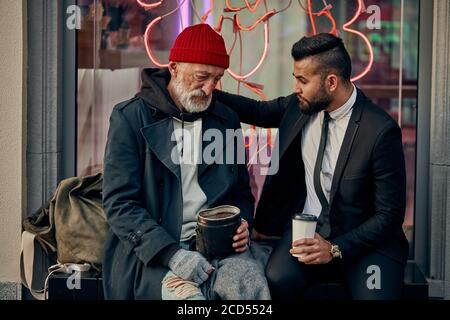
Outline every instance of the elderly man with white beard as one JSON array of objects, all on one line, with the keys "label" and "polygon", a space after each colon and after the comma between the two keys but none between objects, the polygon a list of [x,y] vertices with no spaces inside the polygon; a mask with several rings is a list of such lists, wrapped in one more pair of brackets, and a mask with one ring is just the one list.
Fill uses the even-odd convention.
[{"label": "elderly man with white beard", "polygon": [[[141,91],[132,99],[121,103],[115,107],[111,115],[104,164],[103,204],[110,228],[106,242],[103,270],[103,280],[105,299],[164,299],[168,300],[253,299],[271,299],[263,268],[251,255],[249,249],[249,231],[253,222],[254,201],[249,184],[249,177],[245,163],[225,158],[226,148],[232,146],[235,156],[243,135],[234,135],[232,143],[225,142],[226,130],[240,130],[240,123],[237,116],[230,108],[214,99],[213,91],[229,65],[229,59],[223,38],[205,23],[186,28],[177,38],[170,52],[168,69],[143,69]],[[196,230],[198,211],[216,206],[231,205],[239,208],[242,220],[233,238],[230,256],[206,257],[196,251]],[[201,137],[210,129],[223,134],[224,149],[216,153],[214,163],[206,163],[202,158],[205,149],[210,144]]]}]

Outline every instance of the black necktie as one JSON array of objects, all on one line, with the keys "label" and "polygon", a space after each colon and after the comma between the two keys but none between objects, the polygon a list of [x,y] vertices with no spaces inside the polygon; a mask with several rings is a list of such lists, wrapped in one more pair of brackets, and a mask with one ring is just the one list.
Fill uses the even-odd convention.
[{"label": "black necktie", "polygon": [[318,221],[319,227],[320,225],[319,233],[322,237],[326,238],[330,235],[329,212],[329,204],[323,192],[320,176],[322,165],[323,158],[327,142],[328,130],[328,125],[330,118],[329,112],[324,112],[324,116],[322,128],[321,138],[320,142],[313,175],[315,192],[321,204],[322,208]]}]

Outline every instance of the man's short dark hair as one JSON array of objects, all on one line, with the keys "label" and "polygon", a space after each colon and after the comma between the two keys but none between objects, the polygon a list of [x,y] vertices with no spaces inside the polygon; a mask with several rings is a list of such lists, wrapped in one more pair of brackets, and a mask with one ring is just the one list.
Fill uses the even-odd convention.
[{"label": "man's short dark hair", "polygon": [[319,64],[318,71],[322,76],[326,76],[329,72],[333,71],[345,81],[350,83],[352,69],[350,57],[341,38],[339,38],[331,34],[325,33],[321,33],[316,35],[308,37],[304,37],[294,44],[291,51],[291,55],[295,61],[298,61],[308,57],[314,57]]}]

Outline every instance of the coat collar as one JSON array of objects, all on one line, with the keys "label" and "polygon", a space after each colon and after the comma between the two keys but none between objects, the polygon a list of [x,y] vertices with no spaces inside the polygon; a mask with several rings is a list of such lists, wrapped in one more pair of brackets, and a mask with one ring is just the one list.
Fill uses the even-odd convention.
[{"label": "coat collar", "polygon": [[[227,146],[225,142],[226,133],[226,129],[232,127],[227,125],[228,119],[224,109],[224,105],[214,99],[213,98],[212,107],[206,115],[202,117],[202,145],[201,162],[198,166],[198,174],[199,178],[213,163],[223,163],[221,158]],[[170,139],[174,130],[173,119],[165,114],[157,111],[158,109],[148,104],[145,104],[153,111],[152,114],[156,121],[140,129],[141,133],[152,151],[161,162],[181,181],[181,175],[180,166],[172,161],[171,156],[173,150],[176,150],[176,142]],[[205,132],[209,129],[216,129],[216,131],[209,131],[218,133],[222,139],[222,144],[220,150],[215,150],[215,161],[211,164],[204,163],[203,152],[208,146],[216,141],[214,136],[210,141],[204,141]]]},{"label": "coat collar", "polygon": [[[330,196],[330,208],[342,175],[348,160],[352,145],[358,131],[363,110],[363,106],[366,98],[362,92],[357,88],[357,96],[349,122],[339,154],[334,173],[333,178]],[[301,113],[296,99],[292,99],[289,103],[290,104],[282,120],[283,125],[280,127],[278,143],[279,147],[279,160],[282,157],[295,138],[302,130],[306,123],[310,120],[311,116]],[[267,176],[265,185],[266,184],[270,183],[272,176]]]},{"label": "coat collar", "polygon": [[174,130],[173,121],[171,117],[166,117],[162,119],[140,129],[141,133],[146,141],[149,147],[160,161],[181,181],[181,173],[179,165],[178,165],[172,161],[171,156],[173,150],[177,150],[176,147],[176,142],[171,140],[171,137]]},{"label": "coat collar", "polygon": [[334,172],[333,177],[330,194],[330,208],[331,208],[342,174],[347,164],[351,149],[359,128],[365,100],[364,94],[358,89],[356,101],[353,107],[352,115],[351,115],[338,157],[336,165]]}]

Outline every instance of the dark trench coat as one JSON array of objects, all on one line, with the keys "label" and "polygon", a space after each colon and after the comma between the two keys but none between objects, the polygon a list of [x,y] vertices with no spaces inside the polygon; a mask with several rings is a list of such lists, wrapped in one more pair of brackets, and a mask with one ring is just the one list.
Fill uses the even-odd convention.
[{"label": "dark trench coat", "polygon": [[[160,251],[171,244],[179,243],[182,223],[183,207],[180,167],[171,161],[170,154],[176,143],[171,141],[173,129],[173,119],[140,98],[138,97],[115,106],[110,118],[110,125],[104,161],[103,203],[110,229],[106,240],[103,267],[103,280],[105,299],[161,299],[161,281],[168,270],[154,259]],[[254,201],[249,185],[249,179],[246,164],[208,164],[203,163],[198,165],[198,181],[207,198],[208,207],[228,204],[235,205],[241,209],[241,216],[251,223],[253,215]],[[211,112],[203,118],[203,132],[209,128],[219,129],[223,134],[227,128],[236,129],[240,128],[240,122],[236,114],[227,107],[214,99],[215,106]],[[217,159],[225,154],[225,149],[215,155]],[[224,146],[224,148],[237,148],[235,143]],[[203,150],[209,143],[203,142]]]}]

